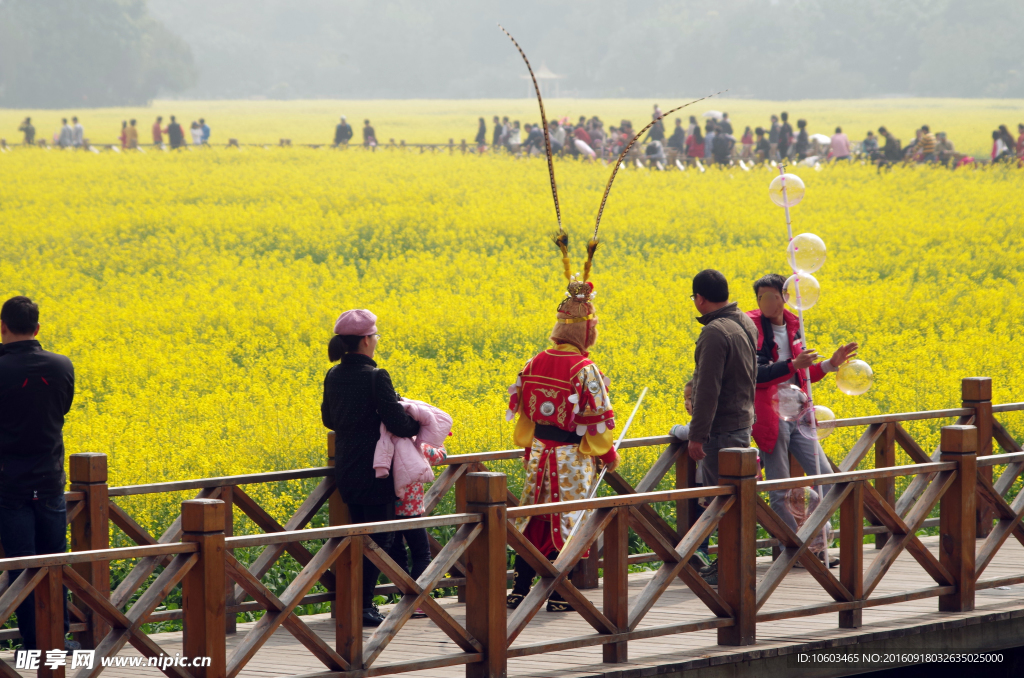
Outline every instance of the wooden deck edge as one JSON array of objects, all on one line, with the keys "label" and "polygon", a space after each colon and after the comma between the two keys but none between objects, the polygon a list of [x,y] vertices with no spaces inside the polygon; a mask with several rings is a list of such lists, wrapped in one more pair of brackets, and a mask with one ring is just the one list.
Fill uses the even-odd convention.
[{"label": "wooden deck edge", "polygon": [[[736,648],[737,652],[696,658],[687,661],[651,666],[608,669],[604,666],[586,675],[604,678],[646,678],[652,676],[664,678],[734,678],[738,675],[748,675],[760,678],[788,678],[794,675],[833,676],[851,675],[865,672],[865,666],[837,667],[832,671],[800,669],[794,660],[798,654],[848,647],[857,653],[887,651],[950,651],[997,650],[1024,645],[1024,609],[934,622],[913,626],[774,647],[748,649]],[[896,666],[872,666],[872,671]],[[923,638],[931,634],[948,636],[940,638]],[[969,633],[969,638],[948,637],[964,634]],[[741,670],[733,665],[747,663]]]}]

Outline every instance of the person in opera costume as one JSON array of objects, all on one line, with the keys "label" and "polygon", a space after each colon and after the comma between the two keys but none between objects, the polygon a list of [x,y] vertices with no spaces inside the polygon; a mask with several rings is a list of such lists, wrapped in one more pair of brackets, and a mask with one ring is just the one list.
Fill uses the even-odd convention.
[{"label": "person in opera costume", "polygon": [[[528,361],[509,391],[511,396],[506,417],[510,421],[518,415],[514,435],[515,444],[524,448],[525,481],[520,506],[584,499],[597,474],[596,459],[613,471],[618,465],[618,455],[613,445],[614,413],[608,393],[609,381],[587,355],[597,338],[597,320],[593,303],[594,285],[572,277],[569,282],[567,295],[557,309],[557,320],[549,338],[555,344]],[[517,520],[515,526],[542,553],[553,559],[563,547],[580,514],[570,512],[526,517]],[[508,608],[516,609],[529,591],[536,572],[517,554],[514,567],[515,577],[513,589],[507,598]],[[555,591],[548,600],[547,611],[571,611],[571,606]]]}]

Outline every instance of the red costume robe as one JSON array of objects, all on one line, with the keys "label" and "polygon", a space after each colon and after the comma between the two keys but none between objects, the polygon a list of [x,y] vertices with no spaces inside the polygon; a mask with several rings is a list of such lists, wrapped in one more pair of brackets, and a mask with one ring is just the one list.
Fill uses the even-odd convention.
[{"label": "red costume robe", "polygon": [[[514,437],[516,444],[524,448],[527,462],[526,478],[520,504],[525,505],[584,499],[596,476],[594,457],[600,457],[607,463],[617,457],[613,445],[614,413],[608,394],[608,381],[592,361],[575,346],[560,344],[537,355],[528,362],[509,391],[511,395],[507,417],[510,421],[518,414]],[[582,515],[578,512],[560,514],[560,519],[552,520],[552,514],[523,518],[516,521],[516,526],[545,555],[563,548],[566,539]]]}]

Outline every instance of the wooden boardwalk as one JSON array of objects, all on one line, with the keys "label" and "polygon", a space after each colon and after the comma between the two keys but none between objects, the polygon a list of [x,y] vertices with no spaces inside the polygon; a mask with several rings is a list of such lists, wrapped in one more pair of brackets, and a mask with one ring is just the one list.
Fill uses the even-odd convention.
[{"label": "wooden boardwalk", "polygon": [[[975,612],[938,614],[936,597],[864,609],[862,628],[839,629],[836,613],[759,623],[757,645],[745,647],[718,646],[715,629],[629,641],[629,663],[603,664],[601,646],[591,646],[509,659],[509,676],[536,678],[624,677],[675,674],[685,671],[703,672],[714,666],[830,648],[853,649],[856,644],[1024,616],[1024,585],[978,591]],[[282,627],[240,672],[240,678],[264,678],[326,671],[324,667]],[[382,673],[388,664],[461,651],[428,619],[409,620],[373,667],[373,674]],[[576,613],[547,613],[542,609],[510,649],[510,657],[520,648],[594,633],[591,627]],[[678,580],[659,600],[638,629],[710,619],[710,611]],[[792,569],[760,613],[832,601],[805,569]],[[902,553],[871,597],[933,586],[934,582],[909,554]],[[984,574],[988,579],[1021,573],[1024,562],[1024,548],[1012,538],[1006,542]],[[328,614],[302,618],[328,643],[334,643],[334,626]],[[464,675],[463,667],[451,666],[405,674],[425,678],[447,678]],[[169,653],[181,652],[181,633],[154,634],[153,639]],[[104,676],[131,678],[158,674],[157,669],[108,668]],[[629,576],[630,598],[634,598],[653,574],[640,571]],[[465,622],[465,606],[450,597],[438,600],[461,623]],[[227,637],[228,655],[253,624],[239,624],[238,633]],[[924,537],[922,541],[938,557],[938,537]],[[878,552],[869,546],[865,550],[865,570]],[[759,580],[768,568],[770,558],[758,559]],[[583,591],[600,607],[600,589]],[[0,653],[0,657],[14,667],[13,653]],[[126,646],[120,656],[138,655],[136,649]],[[839,672],[816,675],[845,675]],[[22,671],[26,677],[36,672]]]}]

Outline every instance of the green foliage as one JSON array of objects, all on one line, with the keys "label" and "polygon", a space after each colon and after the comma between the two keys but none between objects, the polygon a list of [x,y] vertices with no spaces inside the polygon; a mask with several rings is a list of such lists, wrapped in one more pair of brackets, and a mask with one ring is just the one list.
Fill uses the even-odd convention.
[{"label": "green foliage", "polygon": [[8,0],[0,4],[0,106],[53,108],[72,106],[89,107],[146,103],[160,93],[178,92],[194,83],[195,75],[190,48],[148,13],[144,0]]}]

